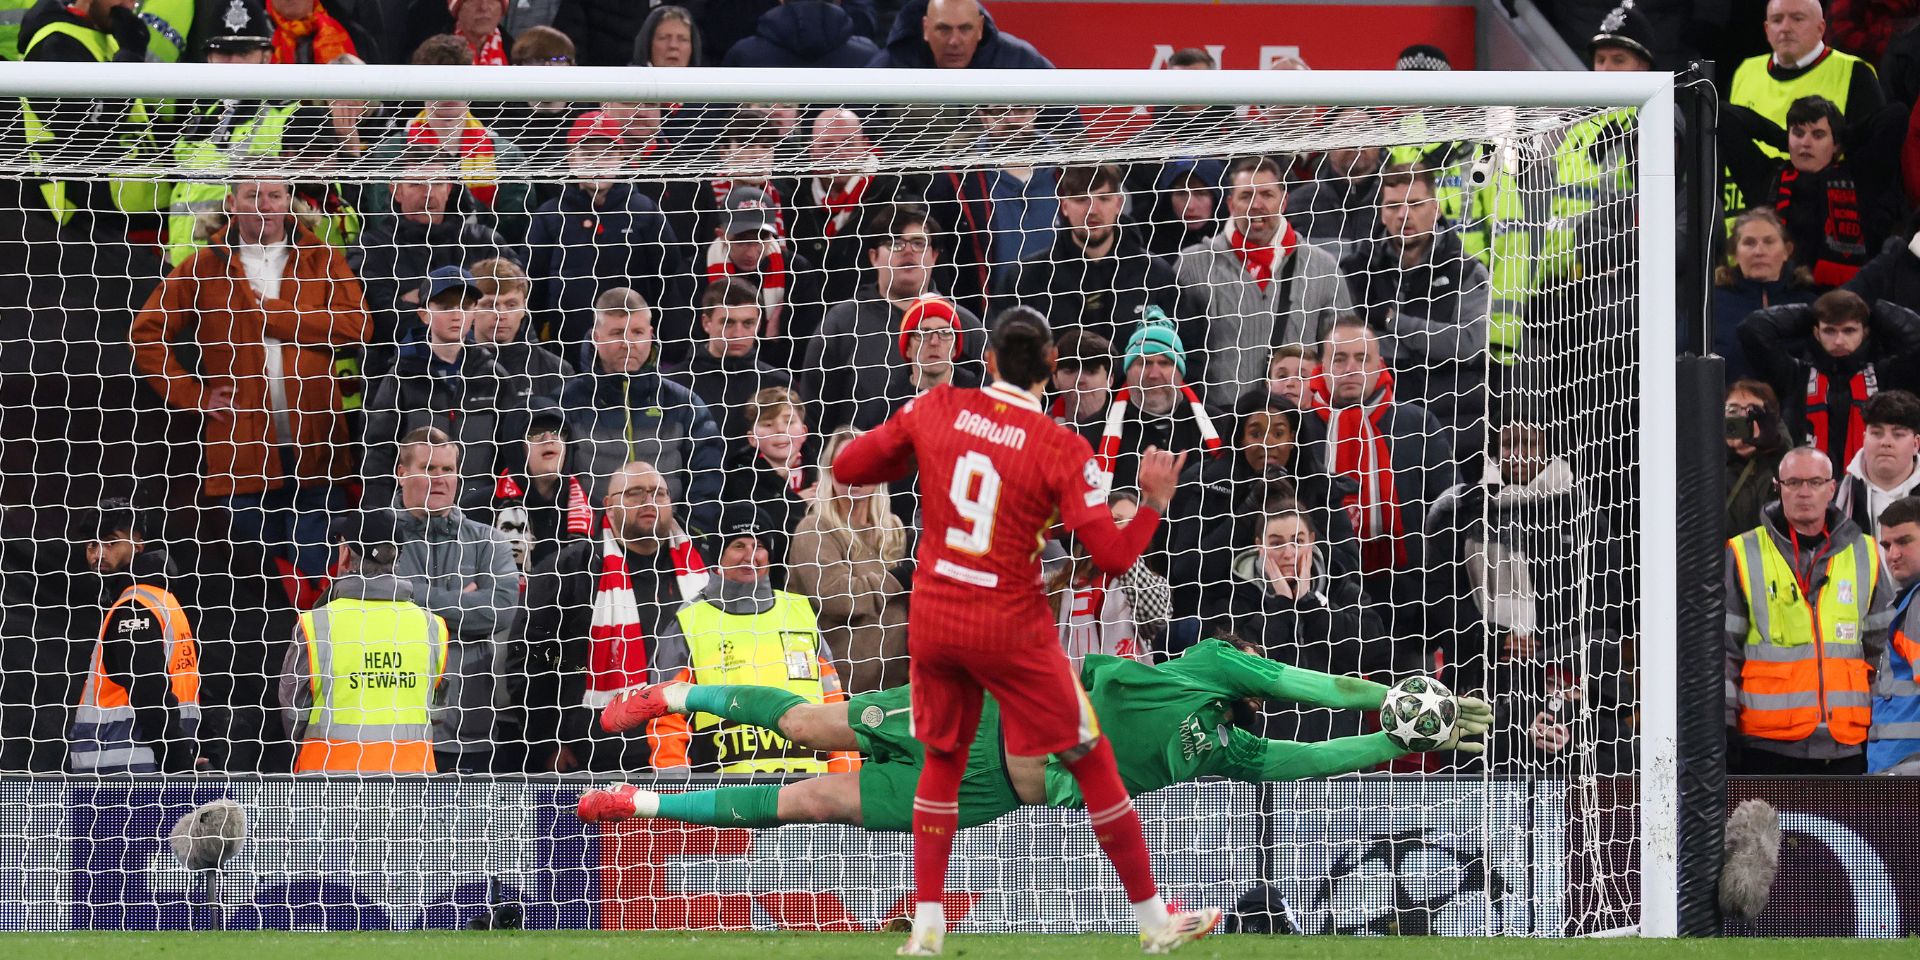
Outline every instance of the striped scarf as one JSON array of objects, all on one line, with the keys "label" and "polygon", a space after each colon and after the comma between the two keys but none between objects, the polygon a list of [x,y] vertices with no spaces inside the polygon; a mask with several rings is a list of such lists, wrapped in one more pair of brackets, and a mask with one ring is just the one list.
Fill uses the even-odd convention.
[{"label": "striped scarf", "polygon": [[833,238],[847,227],[854,213],[859,209],[862,199],[872,180],[872,175],[862,175],[837,181],[817,181],[816,192],[822,194],[821,203],[828,215],[824,230],[824,237]]},{"label": "striped scarf", "polygon": [[1339,408],[1331,407],[1328,379],[1323,373],[1312,380],[1307,409],[1327,424],[1327,441],[1332,453],[1330,466],[1336,474],[1356,480],[1359,490],[1345,497],[1343,505],[1361,542],[1362,572],[1368,575],[1404,568],[1407,558],[1404,529],[1394,478],[1390,443],[1380,424],[1393,403],[1392,375],[1382,370],[1373,393],[1357,405]]},{"label": "striped scarf", "polygon": [[[494,527],[506,535],[517,563],[524,572],[530,572],[533,540],[530,517],[525,501],[525,486],[504,469],[497,479],[494,495],[495,513]],[[587,536],[591,534],[593,514],[591,503],[584,488],[576,477],[567,477],[564,532],[570,536]]]},{"label": "striped scarf", "polygon": [[263,4],[273,25],[272,45],[272,62],[278,64],[306,63],[327,64],[343,54],[358,54],[355,45],[347,29],[317,3],[310,18],[298,20],[287,19],[278,14],[270,2]]},{"label": "striped scarf", "polygon": [[[1100,445],[1096,453],[1096,462],[1105,479],[1102,486],[1111,487],[1115,465],[1121,452],[1123,428],[1129,406],[1129,397],[1140,388],[1132,387],[1116,393],[1108,408]],[[1196,392],[1182,380],[1176,385],[1186,400],[1208,456],[1217,457],[1224,453],[1224,446],[1211,419]]]},{"label": "striped scarf", "polygon": [[444,143],[439,135],[427,122],[427,114],[424,110],[407,123],[406,136],[409,144],[449,149],[458,155],[463,186],[483,205],[491,207],[497,195],[499,173],[493,136],[470,112],[465,119],[456,144]]},{"label": "striped scarf", "polygon": [[[610,518],[603,520],[601,535],[602,558],[590,618],[588,679],[582,705],[596,710],[604,707],[621,694],[647,684],[652,657],[631,579],[627,551],[614,534]],[[669,548],[679,592],[684,601],[691,602],[704,588],[709,577],[704,563],[688,536],[676,530]]]}]

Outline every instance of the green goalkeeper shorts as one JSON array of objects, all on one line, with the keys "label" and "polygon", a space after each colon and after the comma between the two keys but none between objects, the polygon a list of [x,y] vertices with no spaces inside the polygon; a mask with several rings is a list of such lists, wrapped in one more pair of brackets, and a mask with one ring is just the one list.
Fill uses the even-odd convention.
[{"label": "green goalkeeper shorts", "polygon": [[[923,748],[912,736],[908,685],[848,698],[848,723],[856,736],[865,759],[859,771],[863,827],[870,830],[906,832],[911,831],[913,800],[924,759]],[[959,789],[960,826],[964,828],[990,822],[1022,805],[1006,773],[1000,738],[997,706],[990,697],[984,701],[980,724],[970,750],[968,768]]]}]

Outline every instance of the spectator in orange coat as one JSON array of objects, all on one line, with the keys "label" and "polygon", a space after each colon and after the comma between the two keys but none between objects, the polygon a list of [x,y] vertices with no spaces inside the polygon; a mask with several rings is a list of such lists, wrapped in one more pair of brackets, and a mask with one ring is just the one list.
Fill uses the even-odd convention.
[{"label": "spectator in orange coat", "polygon": [[[296,223],[291,213],[289,184],[279,176],[261,175],[237,181],[224,203],[228,223],[205,246],[174,269],[151,295],[131,327],[135,364],[157,394],[171,407],[204,414],[205,494],[229,510],[235,540],[266,543],[284,572],[318,578],[327,570],[327,516],[345,505],[345,482],[354,475],[335,353],[364,343],[370,326],[361,286],[339,251]],[[198,363],[175,346],[185,337],[193,339]]]}]

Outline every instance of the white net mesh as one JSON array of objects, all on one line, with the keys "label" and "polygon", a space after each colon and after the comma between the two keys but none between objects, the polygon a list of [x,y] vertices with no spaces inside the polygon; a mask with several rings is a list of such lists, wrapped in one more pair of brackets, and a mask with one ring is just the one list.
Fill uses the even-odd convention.
[{"label": "white net mesh", "polygon": [[[935,385],[981,386],[987,329],[1011,311],[1038,311],[1061,341],[1046,411],[1083,436],[1121,494],[1151,445],[1188,453],[1186,472],[1142,564],[1110,578],[1067,540],[1043,551],[1057,633],[1077,664],[1098,653],[1178,666],[1202,638],[1226,637],[1287,666],[1388,682],[1421,671],[1495,706],[1485,759],[1441,752],[1382,760],[1374,712],[1272,701],[1246,710],[1230,683],[1167,723],[1123,692],[1095,692],[1129,783],[1163,787],[1140,807],[1168,899],[1230,907],[1262,883],[1313,931],[1566,935],[1636,922],[1635,688],[1637,263],[1633,115],[1596,108],[1183,108],[272,101],[23,102],[0,149],[4,203],[6,733],[0,810],[0,927],[450,927],[517,909],[527,926],[870,928],[902,912],[910,883],[904,825],[915,769],[901,736],[915,567],[922,494],[912,480],[877,490],[835,484],[831,454]],[[1018,774],[962,798],[1004,818],[962,834],[953,880],[959,929],[1124,929],[1131,921],[1078,814],[1017,807]],[[762,707],[606,734],[595,713],[623,689],[671,678],[773,687],[850,708],[802,731]],[[225,795],[249,810],[251,839],[215,885],[173,862],[163,837],[192,805]],[[572,809],[585,787],[613,780],[665,787],[669,818],[583,826]],[[869,826],[731,830],[727,816],[846,820],[855,808]],[[848,769],[866,751],[860,773],[787,794],[696,791],[798,783]],[[1390,770],[1426,774],[1248,786],[1223,782]],[[389,505],[388,524],[340,522]],[[199,771],[199,778],[73,775]],[[744,530],[768,552],[756,577]]]}]

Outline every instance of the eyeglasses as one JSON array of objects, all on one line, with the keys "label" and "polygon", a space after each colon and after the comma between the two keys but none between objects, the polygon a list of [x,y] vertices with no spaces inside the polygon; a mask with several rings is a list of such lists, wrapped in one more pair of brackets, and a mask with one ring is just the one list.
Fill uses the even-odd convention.
[{"label": "eyeglasses", "polygon": [[915,335],[925,338],[950,342],[955,340],[958,332],[952,328],[926,328],[922,327],[913,331]]},{"label": "eyeglasses", "polygon": [[526,438],[528,442],[533,443],[557,441],[562,440],[563,436],[559,431],[553,430],[545,430],[529,434]]},{"label": "eyeglasses", "polygon": [[906,238],[892,238],[887,245],[888,249],[893,252],[900,252],[909,250],[916,253],[924,252],[930,248],[930,240],[925,237],[908,237]]},{"label": "eyeglasses", "polygon": [[571,65],[575,62],[571,55],[558,55],[549,57],[531,57],[514,60],[514,65],[525,66],[540,66]]},{"label": "eyeglasses", "polygon": [[1796,478],[1792,479],[1781,479],[1776,482],[1784,490],[1798,491],[1803,490],[1816,490],[1836,482],[1831,478]]},{"label": "eyeglasses", "polygon": [[630,502],[644,502],[658,500],[665,500],[669,498],[669,492],[667,488],[659,486],[635,486],[616,492],[609,492],[606,498],[609,501]]}]

